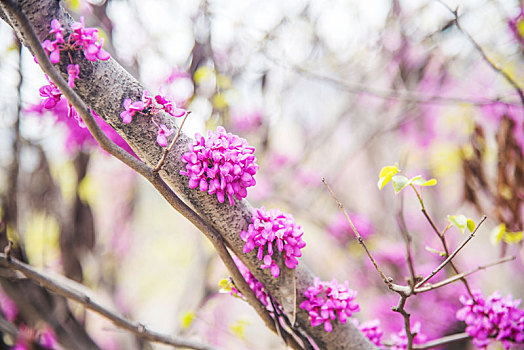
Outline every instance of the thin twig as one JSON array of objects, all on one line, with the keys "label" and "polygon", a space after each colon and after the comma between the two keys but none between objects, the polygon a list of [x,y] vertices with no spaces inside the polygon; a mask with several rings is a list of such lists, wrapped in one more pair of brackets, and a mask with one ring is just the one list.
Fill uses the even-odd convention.
[{"label": "thin twig", "polygon": [[411,331],[410,320],[410,314],[405,310],[405,306],[406,302],[408,296],[405,296],[401,295],[397,306],[392,308],[393,311],[396,312],[400,313],[403,317],[404,321],[404,327],[406,332],[407,340],[406,348],[407,350],[411,350],[413,345],[413,342],[415,334],[414,335]]},{"label": "thin twig", "polygon": [[381,270],[378,265],[378,264],[372,255],[364,242],[364,241],[360,234],[354,225],[343,205],[338,199],[333,191],[327,182],[325,178],[322,178],[322,181],[339,207],[342,211],[346,219],[350,225],[355,235],[358,242],[364,249],[368,257],[371,261],[379,274],[385,283],[389,286],[392,284],[392,280],[385,275]]},{"label": "thin twig", "polygon": [[462,27],[459,20],[458,11],[457,7],[454,11],[451,7],[441,0],[436,0],[440,3],[450,11],[454,17],[454,21],[457,28],[460,31],[465,35],[474,46],[475,48],[481,55],[487,64],[495,71],[499,74],[503,76],[506,81],[515,89],[523,105],[524,105],[524,94],[521,87],[519,85],[512,77],[489,58],[485,51],[479,43],[473,38],[471,34]]},{"label": "thin twig", "polygon": [[[448,258],[450,254],[448,246],[446,241],[445,234],[448,229],[449,229],[449,225],[441,232],[436,226],[434,222],[425,208],[423,200],[420,194],[414,185],[410,183],[410,185],[415,192],[421,206],[421,210],[423,214],[438,237],[443,247],[445,253],[445,257]],[[462,281],[469,295],[475,300],[474,296],[468,282],[465,278],[461,278]],[[453,261],[450,261],[449,263],[451,267],[456,274],[460,274],[459,270],[455,265]]]},{"label": "thin twig", "polygon": [[427,284],[424,286],[415,289],[415,293],[420,293],[436,289],[464,278],[472,274],[481,270],[507,262],[517,259],[514,255],[509,257],[505,257],[494,262],[484,265],[476,267],[476,268],[466,272],[458,274],[437,283],[433,284]]},{"label": "thin twig", "polygon": [[181,338],[163,334],[147,329],[143,324],[131,322],[123,317],[116,314],[95,301],[85,294],[66,285],[38,271],[32,267],[12,257],[8,259],[5,254],[0,253],[0,264],[9,268],[20,272],[26,277],[32,280],[47,289],[70,300],[76,301],[91,310],[99,314],[109,320],[118,327],[125,329],[145,340],[180,347],[204,350],[216,349],[209,345]]},{"label": "thin twig", "polygon": [[406,259],[409,269],[411,276],[411,280],[409,284],[410,286],[414,286],[418,282],[415,270],[411,249],[412,243],[412,237],[408,231],[404,216],[404,201],[402,196],[401,203],[398,215],[398,224],[402,235],[405,241],[406,251]]},{"label": "thin twig", "polygon": [[171,151],[179,137],[184,124],[188,116],[191,112],[192,111],[187,111],[182,120],[182,121],[174,138],[170,144],[168,148],[164,149],[163,154],[161,158],[154,169],[153,168],[153,173],[158,173],[165,161],[169,152]]},{"label": "thin twig", "polygon": [[433,348],[447,344],[471,339],[471,338],[468,334],[464,332],[465,333],[461,333],[445,336],[444,337],[429,341],[423,344],[415,345],[414,344],[413,349],[428,349]]},{"label": "thin twig", "polygon": [[[154,186],[173,208],[184,216],[202,232],[206,235],[213,245],[221,259],[227,267],[240,291],[266,324],[269,329],[276,333],[275,326],[271,317],[263,304],[259,301],[254,292],[249,286],[238,269],[227,249],[223,239],[217,231],[199,215],[178,197],[158,174],[154,174],[151,168],[144,163],[138,160],[125,151],[108,138],[98,125],[86,104],[66,82],[52,64],[41,46],[40,42],[27,18],[18,5],[11,0],[0,0],[0,4],[6,8],[6,12],[11,13],[16,19],[19,29],[37,58],[41,68],[46,73],[81,116],[89,130],[102,147],[105,150],[146,178]],[[290,342],[287,345],[294,349],[301,349],[300,345],[290,336],[285,339]]]},{"label": "thin twig", "polygon": [[415,288],[417,288],[421,286],[425,283],[430,279],[450,262],[470,240],[474,237],[476,233],[479,228],[487,218],[488,217],[484,216],[467,239],[452,253],[434,270],[425,278],[416,285]]}]

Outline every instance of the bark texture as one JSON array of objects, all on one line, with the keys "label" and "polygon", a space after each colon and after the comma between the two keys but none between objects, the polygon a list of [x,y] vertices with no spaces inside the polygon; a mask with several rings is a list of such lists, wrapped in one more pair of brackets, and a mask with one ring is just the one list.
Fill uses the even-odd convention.
[{"label": "bark texture", "polygon": [[[312,328],[307,314],[297,306],[304,300],[303,295],[306,288],[313,283],[314,276],[304,264],[300,263],[294,272],[281,265],[281,277],[273,278],[268,270],[259,269],[261,262],[257,259],[255,250],[248,254],[243,253],[244,242],[240,239],[239,232],[246,229],[251,221],[252,206],[245,200],[232,207],[227,203],[220,204],[215,197],[188,187],[188,179],[179,173],[185,167],[180,158],[187,149],[187,145],[193,139],[182,133],[173,150],[169,155],[160,173],[161,176],[172,189],[222,235],[229,248],[243,261],[257,279],[262,282],[271,295],[288,310],[294,308],[289,302],[294,300],[294,289],[296,283],[296,322],[316,343],[322,349],[371,349],[375,348],[351,322],[343,325],[335,321],[332,333],[325,332],[322,326]],[[74,62],[80,65],[80,75],[76,82],[75,90],[89,106],[123,137],[143,162],[152,167],[156,165],[162,154],[163,150],[156,142],[157,127],[145,117],[135,116],[131,124],[124,124],[120,118],[123,100],[129,98],[135,101],[141,99],[144,87],[114,60],[91,62],[85,59],[82,52],[74,52]],[[27,0],[18,2],[28,18],[41,41],[53,38],[49,34],[51,20],[55,18],[59,20],[69,34],[73,19],[61,6],[58,0]],[[21,41],[24,43],[13,16],[3,11],[0,16],[13,27]],[[154,118],[161,123],[176,129],[174,118],[167,115],[158,115]],[[62,53],[61,60],[57,67],[66,78],[67,56]],[[307,243],[307,232],[304,238]]]}]

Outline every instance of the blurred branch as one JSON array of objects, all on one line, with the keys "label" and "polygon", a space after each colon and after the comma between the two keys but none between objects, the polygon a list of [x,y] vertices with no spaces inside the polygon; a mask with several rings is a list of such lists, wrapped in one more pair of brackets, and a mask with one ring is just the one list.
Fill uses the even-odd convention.
[{"label": "blurred branch", "polygon": [[442,0],[436,0],[445,7],[451,12],[454,17],[454,21],[457,28],[460,31],[466,36],[476,49],[481,55],[484,60],[490,67],[504,78],[516,91],[520,99],[522,104],[524,105],[524,94],[521,87],[519,85],[510,75],[497,65],[494,61],[490,59],[481,45],[473,38],[471,34],[462,27],[460,22],[458,14],[458,7],[454,10]]},{"label": "blurred branch", "polygon": [[[281,60],[271,57],[266,54],[266,57],[275,64],[282,67],[315,79],[331,83],[352,94],[367,94],[381,99],[424,104],[460,104],[465,103],[476,106],[480,106],[489,105],[501,100],[500,97],[488,99],[476,100],[465,97],[449,97],[445,96],[424,94],[406,90],[402,91],[379,89],[361,84],[351,84],[345,81],[319,73],[310,70],[304,67],[286,64]],[[508,104],[512,103],[504,102]]]},{"label": "blurred branch", "polygon": [[460,333],[456,334],[445,336],[441,338],[429,341],[424,344],[415,345],[411,348],[416,349],[428,349],[460,341],[471,339],[471,337],[466,333]]},{"label": "blurred branch", "polygon": [[494,262],[485,265],[479,266],[467,272],[461,273],[434,284],[427,283],[426,285],[421,287],[415,288],[414,293],[420,293],[436,289],[438,288],[454,282],[481,270],[507,262],[517,259],[514,255],[509,257],[505,257]]},{"label": "blurred branch", "polygon": [[139,323],[134,323],[124,318],[109,310],[93,300],[88,296],[36,270],[32,267],[13,258],[6,254],[0,253],[0,264],[8,268],[18,271],[28,278],[47,289],[70,300],[75,301],[106,318],[119,327],[129,331],[144,339],[154,342],[180,347],[203,350],[211,350],[215,349],[209,345],[158,333],[154,331],[149,330],[143,325]]}]

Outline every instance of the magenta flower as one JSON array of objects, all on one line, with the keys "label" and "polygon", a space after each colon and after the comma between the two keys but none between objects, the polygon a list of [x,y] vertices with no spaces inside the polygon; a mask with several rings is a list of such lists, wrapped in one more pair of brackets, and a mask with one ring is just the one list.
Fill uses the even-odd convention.
[{"label": "magenta flower", "polygon": [[334,279],[330,282],[322,282],[318,277],[314,279],[314,285],[309,287],[304,293],[306,300],[301,303],[300,307],[309,313],[312,328],[324,323],[324,328],[327,332],[331,332],[333,328],[331,321],[338,319],[340,323],[345,324],[348,318],[356,312],[360,311],[359,305],[354,300],[357,294],[356,291],[350,289],[346,280],[344,284],[340,284]]},{"label": "magenta flower", "polygon": [[80,17],[80,22],[76,22],[72,24],[73,33],[70,39],[74,44],[73,45],[80,48],[84,51],[84,55],[89,61],[104,60],[108,60],[110,57],[109,53],[102,49],[103,42],[103,38],[99,39],[98,29],[94,28],[85,28],[84,17]]},{"label": "magenta flower", "polygon": [[167,99],[163,96],[159,95],[156,95],[155,98],[156,102],[160,105],[161,105],[165,112],[175,117],[179,117],[183,116],[186,112],[184,109],[176,107],[175,103]]},{"label": "magenta flower", "polygon": [[183,154],[181,159],[186,165],[186,170],[182,170],[180,174],[189,177],[189,187],[193,189],[198,187],[203,192],[207,191],[211,195],[216,194],[220,204],[224,202],[226,195],[231,206],[235,205],[234,198],[241,200],[247,196],[247,188],[256,185],[254,176],[258,168],[254,154],[254,148],[249,146],[246,140],[228,132],[220,125],[215,133],[208,131],[208,138],[199,134],[195,135],[196,140],[189,147],[190,151]]},{"label": "magenta flower", "polygon": [[139,112],[143,110],[144,108],[144,103],[141,101],[132,102],[132,100],[130,99],[125,99],[123,103],[123,105],[125,109],[120,115],[124,123],[129,124],[132,120],[133,115],[134,117],[135,112]]},{"label": "magenta flower", "polygon": [[297,266],[298,262],[297,258],[302,255],[301,250],[306,244],[301,238],[304,233],[300,225],[297,225],[291,214],[283,213],[276,208],[268,212],[263,208],[254,209],[252,217],[252,224],[250,224],[247,231],[241,231],[240,236],[246,243],[243,250],[245,254],[258,247],[257,258],[263,261],[261,269],[270,269],[271,274],[275,277],[279,277],[280,269],[272,257],[275,249],[283,253],[283,257],[285,264],[288,268],[293,269]]},{"label": "magenta flower", "polygon": [[76,87],[75,86],[75,79],[77,79],[79,75],[80,70],[79,69],[79,65],[77,64],[71,64],[67,66],[68,78],[68,85],[72,88]]},{"label": "magenta flower", "polygon": [[165,147],[167,146],[167,137],[171,135],[174,131],[173,130],[168,128],[163,124],[161,124],[157,132],[157,142],[160,146]]},{"label": "magenta flower", "polygon": [[46,77],[49,83],[49,85],[42,86],[39,90],[40,96],[45,98],[42,102],[42,106],[47,109],[51,109],[56,106],[62,95],[60,90],[58,88],[46,75]]},{"label": "magenta flower", "polygon": [[519,299],[513,300],[513,296],[509,295],[503,299],[497,290],[485,300],[479,290],[473,292],[475,299],[475,303],[470,296],[463,296],[459,299],[464,306],[456,314],[457,319],[466,322],[466,333],[472,337],[474,345],[482,349],[486,348],[490,341],[490,337],[501,342],[505,349],[509,349],[512,342],[519,344],[524,344],[524,310],[518,308],[520,301]]},{"label": "magenta flower", "polygon": [[45,40],[42,44],[42,46],[46,52],[49,56],[51,62],[54,64],[58,63],[60,60],[60,49],[58,43],[55,41]]},{"label": "magenta flower", "polygon": [[366,337],[375,345],[380,348],[384,348],[382,346],[381,339],[383,335],[383,331],[380,327],[380,320],[376,319],[370,320],[363,323],[359,325],[358,319],[354,319],[353,322]]},{"label": "magenta flower", "polygon": [[[390,337],[389,342],[391,345],[388,349],[395,350],[406,350],[407,348],[408,341],[405,329],[403,329],[396,334],[394,334]],[[416,333],[413,339],[413,344],[420,344],[426,341],[427,337],[424,334],[420,333],[421,327],[420,323],[418,322],[411,327],[411,333]]]},{"label": "magenta flower", "polygon": [[[262,283],[257,280],[252,274],[246,266],[242,263],[238,257],[232,256],[234,261],[242,275],[250,287],[255,293],[256,297],[267,307],[270,308],[269,296]],[[231,295],[237,294],[235,295],[241,296],[243,295],[233,286]]]},{"label": "magenta flower", "polygon": [[0,290],[0,308],[4,316],[7,321],[12,322],[17,318],[18,313],[18,309],[16,305],[12,299],[1,289]]}]

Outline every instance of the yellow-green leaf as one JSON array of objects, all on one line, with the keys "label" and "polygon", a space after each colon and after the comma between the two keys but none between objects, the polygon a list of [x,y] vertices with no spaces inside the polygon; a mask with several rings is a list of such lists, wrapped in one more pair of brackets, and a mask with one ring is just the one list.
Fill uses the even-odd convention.
[{"label": "yellow-green leaf", "polygon": [[409,180],[411,184],[419,186],[432,186],[436,185],[437,181],[437,180],[433,178],[429,180],[426,180],[420,175],[416,176]]},{"label": "yellow-green leaf", "polygon": [[493,229],[490,235],[490,240],[493,245],[495,245],[499,243],[506,232],[506,225],[503,223],[501,223]]},{"label": "yellow-green leaf", "polygon": [[377,184],[377,185],[380,191],[387,183],[388,183],[393,179],[391,178],[401,170],[398,168],[398,164],[396,164],[392,166],[386,166],[382,168],[379,174],[379,180]]},{"label": "yellow-green leaf", "polygon": [[472,220],[468,218],[467,221],[467,227],[470,232],[473,232],[475,230],[476,226],[473,220]]},{"label": "yellow-green leaf", "polygon": [[232,290],[232,284],[230,280],[228,279],[221,279],[218,284],[220,288],[219,292],[222,293],[230,293]]},{"label": "yellow-green leaf", "polygon": [[502,239],[507,243],[510,244],[514,244],[518,243],[522,241],[524,236],[523,233],[523,231],[520,231],[516,232],[507,232],[503,235]]},{"label": "yellow-green leaf", "polygon": [[187,329],[190,327],[194,320],[196,315],[195,314],[193,311],[187,311],[183,313],[181,319],[181,325],[182,329]]},{"label": "yellow-green leaf", "polygon": [[447,219],[451,224],[459,229],[461,233],[465,233],[464,232],[468,225],[468,221],[467,217],[463,215],[459,215],[451,216],[448,215]]},{"label": "yellow-green leaf", "polygon": [[403,189],[407,186],[409,185],[410,181],[408,178],[402,175],[396,175],[392,177],[392,183],[396,194],[397,194]]}]

